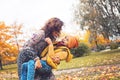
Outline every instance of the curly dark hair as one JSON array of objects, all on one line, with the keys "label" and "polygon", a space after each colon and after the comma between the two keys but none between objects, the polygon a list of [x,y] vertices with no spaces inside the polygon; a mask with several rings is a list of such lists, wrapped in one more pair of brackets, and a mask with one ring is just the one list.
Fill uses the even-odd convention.
[{"label": "curly dark hair", "polygon": [[43,30],[45,31],[45,37],[50,37],[53,41],[57,39],[51,34],[54,32],[54,31],[58,33],[56,34],[60,34],[61,29],[62,31],[62,26],[64,25],[63,21],[62,21],[58,18],[54,17],[54,18],[49,19],[46,23],[42,29]]}]

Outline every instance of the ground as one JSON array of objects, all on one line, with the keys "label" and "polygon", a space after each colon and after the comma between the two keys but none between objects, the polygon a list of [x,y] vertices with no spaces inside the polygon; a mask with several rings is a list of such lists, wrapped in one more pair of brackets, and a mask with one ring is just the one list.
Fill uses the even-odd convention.
[{"label": "ground", "polygon": [[[120,80],[120,64],[116,64],[114,65],[115,64],[111,65],[98,66],[90,67],[84,67],[80,68],[70,69],[63,70],[53,71],[57,78],[57,80]],[[16,71],[12,72],[8,71],[10,72],[0,72],[0,80],[17,80],[18,76],[17,78],[17,73]]]},{"label": "ground", "polygon": [[61,78],[58,80],[63,80],[67,78],[67,80],[120,80],[120,64],[115,65],[117,64],[113,65],[106,65],[102,66],[88,67],[78,68],[74,69],[70,69],[66,70],[56,71],[54,72],[58,78]]}]

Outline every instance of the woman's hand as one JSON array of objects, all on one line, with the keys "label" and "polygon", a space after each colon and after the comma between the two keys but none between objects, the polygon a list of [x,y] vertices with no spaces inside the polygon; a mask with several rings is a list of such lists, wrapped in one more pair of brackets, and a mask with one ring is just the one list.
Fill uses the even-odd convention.
[{"label": "woman's hand", "polygon": [[49,45],[53,43],[52,42],[50,38],[48,37],[49,38],[45,38],[45,40]]},{"label": "woman's hand", "polygon": [[39,59],[37,61],[36,59],[35,65],[35,69],[42,68],[42,66]]}]

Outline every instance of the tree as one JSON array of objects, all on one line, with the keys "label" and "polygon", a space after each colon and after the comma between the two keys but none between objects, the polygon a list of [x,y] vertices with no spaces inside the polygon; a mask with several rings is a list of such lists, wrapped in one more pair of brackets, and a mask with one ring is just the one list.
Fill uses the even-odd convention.
[{"label": "tree", "polygon": [[99,24],[102,26],[103,30],[104,33],[107,34],[107,38],[108,36],[113,37],[113,35],[118,36],[116,35],[120,35],[120,16],[119,18],[120,14],[120,8],[119,10],[120,6],[120,0],[99,0],[99,2],[96,2],[96,8],[99,12],[99,16],[100,15],[98,19],[99,20]]},{"label": "tree", "polygon": [[12,36],[13,34],[13,38],[11,38],[10,42],[15,44],[16,46],[17,44],[18,51],[20,49],[21,45],[20,46],[19,42],[24,42],[24,40],[18,38],[19,36],[20,35],[24,33],[21,31],[21,30],[23,26],[22,24],[18,25],[17,25],[16,21],[14,24],[10,26],[11,28],[10,32],[11,34]]},{"label": "tree", "polygon": [[2,70],[3,69],[2,64],[2,56],[0,54],[0,70]]},{"label": "tree", "polygon": [[120,35],[120,16],[119,18],[120,14],[120,0],[79,0],[79,2],[76,6],[74,10],[74,19],[77,24],[79,24],[82,29],[86,29],[86,25],[87,27],[87,28],[90,32],[91,33],[89,41],[91,41],[89,42],[95,41],[97,46],[98,41],[97,43],[97,36],[101,34],[106,38],[109,39],[111,37]]},{"label": "tree", "polygon": [[12,31],[13,27],[12,29],[11,26],[6,26],[4,22],[0,22],[0,69],[4,69],[2,67],[2,63],[7,64],[5,63],[11,62],[15,62],[18,54],[18,49],[16,44],[10,43],[12,38],[14,38],[14,35],[12,35],[13,32]]}]

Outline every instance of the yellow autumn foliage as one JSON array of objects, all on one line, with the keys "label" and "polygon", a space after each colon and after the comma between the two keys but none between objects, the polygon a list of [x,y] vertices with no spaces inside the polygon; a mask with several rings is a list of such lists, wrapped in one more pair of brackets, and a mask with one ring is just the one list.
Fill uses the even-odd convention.
[{"label": "yellow autumn foliage", "polygon": [[18,53],[18,49],[16,45],[14,45],[11,43],[9,43],[9,40],[12,38],[14,38],[14,35],[11,34],[11,27],[10,26],[6,26],[4,22],[0,22],[0,59],[3,63],[3,64],[8,62],[12,62],[16,61]]}]

